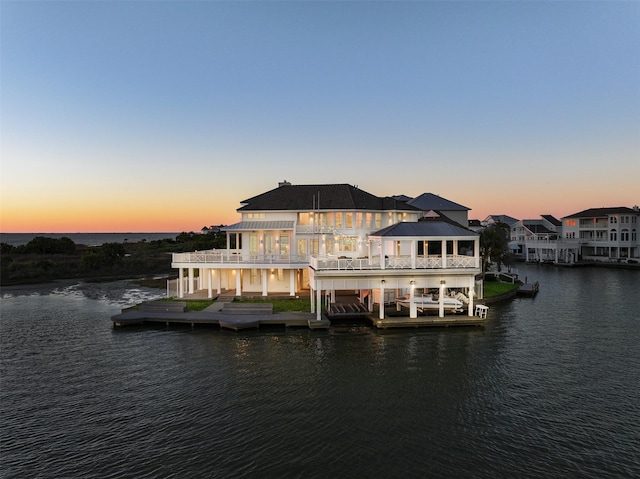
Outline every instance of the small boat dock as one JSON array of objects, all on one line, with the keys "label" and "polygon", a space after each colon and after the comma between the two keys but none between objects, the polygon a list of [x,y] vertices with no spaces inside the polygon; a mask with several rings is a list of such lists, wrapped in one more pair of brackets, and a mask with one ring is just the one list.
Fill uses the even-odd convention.
[{"label": "small boat dock", "polygon": [[535,297],[539,290],[539,282],[536,281],[535,283],[524,283],[520,285],[517,291],[517,296],[522,296]]}]

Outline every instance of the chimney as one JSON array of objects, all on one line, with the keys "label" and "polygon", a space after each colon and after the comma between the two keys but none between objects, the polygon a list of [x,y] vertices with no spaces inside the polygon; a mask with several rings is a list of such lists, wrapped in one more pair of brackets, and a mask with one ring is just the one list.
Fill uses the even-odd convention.
[{"label": "chimney", "polygon": [[286,186],[290,186],[292,184],[286,180],[283,181],[278,183],[278,187]]}]

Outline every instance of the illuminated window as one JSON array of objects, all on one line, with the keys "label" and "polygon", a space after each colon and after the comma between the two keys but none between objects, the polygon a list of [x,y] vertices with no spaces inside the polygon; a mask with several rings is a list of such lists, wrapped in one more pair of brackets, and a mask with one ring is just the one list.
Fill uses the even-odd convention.
[{"label": "illuminated window", "polygon": [[258,254],[258,238],[257,234],[250,234],[249,237],[250,254]]},{"label": "illuminated window", "polygon": [[353,213],[349,212],[345,213],[345,228],[353,228]]},{"label": "illuminated window", "polygon": [[250,284],[259,284],[260,282],[260,276],[258,270],[259,269],[252,268],[250,271]]},{"label": "illuminated window", "polygon": [[280,267],[277,271],[277,277],[278,281],[283,281],[284,279],[284,270],[281,268]]},{"label": "illuminated window", "polygon": [[304,226],[309,225],[309,223],[310,219],[308,211],[303,213],[298,213],[298,224]]},{"label": "illuminated window", "polygon": [[289,249],[289,239],[288,235],[280,235],[279,243],[280,251],[280,255],[288,255],[290,254]]},{"label": "illuminated window", "polygon": [[369,212],[365,214],[365,226],[367,229],[371,229],[372,228],[372,224],[373,214]]},{"label": "illuminated window", "polygon": [[357,228],[361,229],[363,224],[363,215],[361,212],[357,212],[356,215],[356,228]]},{"label": "illuminated window", "polygon": [[265,254],[274,254],[274,237],[272,236],[266,236],[265,239]]},{"label": "illuminated window", "polygon": [[341,237],[338,241],[338,250],[341,252],[355,252],[357,244],[358,237]]},{"label": "illuminated window", "polygon": [[576,220],[574,219],[570,220],[565,220],[565,225],[568,227],[575,227],[576,225]]},{"label": "illuminated window", "polygon": [[343,226],[343,214],[342,212],[338,212],[335,216],[335,226],[337,229],[341,229]]},{"label": "illuminated window", "polygon": [[297,242],[297,254],[300,255],[306,255],[307,251],[307,243],[306,239],[298,239]]},{"label": "illuminated window", "polygon": [[380,213],[375,213],[374,217],[375,223],[375,228],[380,229],[381,227],[382,214]]},{"label": "illuminated window", "polygon": [[311,254],[317,256],[319,253],[319,240],[316,238],[310,240],[310,244]]}]

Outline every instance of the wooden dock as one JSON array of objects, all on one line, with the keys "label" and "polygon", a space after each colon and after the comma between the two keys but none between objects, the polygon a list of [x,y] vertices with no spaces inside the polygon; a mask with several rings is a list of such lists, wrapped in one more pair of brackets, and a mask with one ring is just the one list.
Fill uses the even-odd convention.
[{"label": "wooden dock", "polygon": [[171,302],[156,301],[152,304],[144,303],[136,309],[129,309],[111,317],[114,327],[156,323],[169,325],[189,325],[193,328],[197,325],[211,325],[237,331],[265,326],[304,327],[312,329],[326,329],[330,327],[330,320],[317,320],[316,315],[312,313],[294,312],[273,313],[273,308],[272,304],[256,303],[225,303],[214,308],[196,312],[186,312],[186,302],[177,301]]},{"label": "wooden dock", "polygon": [[535,297],[539,290],[539,282],[536,281],[535,283],[524,283],[520,285],[517,291],[517,296],[524,296]]}]

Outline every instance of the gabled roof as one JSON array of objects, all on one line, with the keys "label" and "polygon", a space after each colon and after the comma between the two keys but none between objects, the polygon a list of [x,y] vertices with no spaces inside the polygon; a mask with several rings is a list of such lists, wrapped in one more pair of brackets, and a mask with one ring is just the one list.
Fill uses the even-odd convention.
[{"label": "gabled roof", "polygon": [[356,187],[348,184],[308,185],[293,185],[286,183],[274,189],[243,201],[244,206],[240,207],[237,211],[297,211],[330,210],[411,211],[418,211],[418,209],[390,197],[378,197]]},{"label": "gabled roof", "polygon": [[478,237],[477,233],[459,226],[454,223],[438,219],[434,220],[411,222],[403,222],[392,225],[370,234],[369,236],[378,237],[438,237],[442,236],[449,237],[457,237],[461,236],[470,237]]},{"label": "gabled roof", "polygon": [[431,193],[424,193],[419,196],[406,202],[406,203],[424,211],[430,210],[453,211],[469,211],[469,208]]},{"label": "gabled roof", "polygon": [[222,228],[223,231],[242,231],[265,230],[294,230],[294,221],[280,220],[282,221],[244,221],[227,226]]},{"label": "gabled roof", "polygon": [[548,221],[550,223],[555,226],[562,226],[562,222],[553,216],[551,215],[541,215],[541,217]]},{"label": "gabled roof", "polygon": [[486,222],[490,218],[495,222],[499,222],[504,223],[510,226],[512,226],[519,221],[518,219],[511,217],[507,215],[489,215],[485,221]]},{"label": "gabled roof", "polygon": [[564,217],[565,218],[584,218],[605,217],[609,215],[620,214],[626,214],[635,215],[639,212],[631,208],[625,207],[604,207],[602,208],[592,208]]}]

